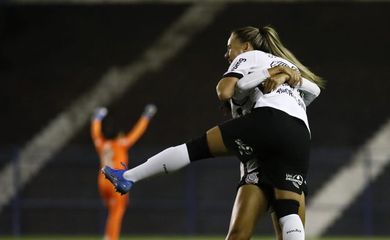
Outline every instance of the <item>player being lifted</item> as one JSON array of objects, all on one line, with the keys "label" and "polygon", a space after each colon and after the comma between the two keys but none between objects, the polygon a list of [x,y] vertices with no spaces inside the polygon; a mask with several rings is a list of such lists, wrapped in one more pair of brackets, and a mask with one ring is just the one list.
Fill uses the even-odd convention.
[{"label": "player being lifted", "polygon": [[[305,239],[304,228],[304,218],[306,183],[306,178],[308,169],[310,144],[310,130],[306,113],[306,107],[313,99],[319,95],[320,90],[318,86],[323,84],[322,80],[307,68],[287,49],[282,44],[275,30],[270,27],[257,28],[253,27],[244,27],[231,32],[228,40],[226,57],[231,64],[227,71],[217,85],[217,95],[221,101],[232,101],[244,105],[248,99],[254,96],[254,104],[248,112],[239,117],[213,127],[203,135],[180,145],[168,148],[150,158],[144,163],[130,170],[123,170],[113,169],[107,166],[102,169],[103,173],[114,185],[119,192],[127,193],[135,182],[163,173],[170,173],[198,160],[225,155],[236,155],[244,165],[255,158],[260,169],[255,176],[251,175],[253,182],[258,187],[250,187],[246,184],[239,188],[233,211],[229,232],[226,239],[250,239],[257,219],[263,214],[268,204],[274,209],[284,240],[301,240]],[[300,73],[304,78],[300,83]]]}]

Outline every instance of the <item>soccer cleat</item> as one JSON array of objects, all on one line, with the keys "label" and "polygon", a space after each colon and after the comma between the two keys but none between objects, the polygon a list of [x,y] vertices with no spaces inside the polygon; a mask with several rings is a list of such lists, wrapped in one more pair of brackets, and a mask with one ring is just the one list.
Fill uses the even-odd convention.
[{"label": "soccer cleat", "polygon": [[127,180],[123,177],[123,173],[128,170],[126,169],[120,170],[119,168],[118,170],[108,167],[110,166],[104,166],[101,171],[105,176],[114,186],[117,192],[121,193],[122,195],[128,193],[132,186],[133,186],[134,182]]}]

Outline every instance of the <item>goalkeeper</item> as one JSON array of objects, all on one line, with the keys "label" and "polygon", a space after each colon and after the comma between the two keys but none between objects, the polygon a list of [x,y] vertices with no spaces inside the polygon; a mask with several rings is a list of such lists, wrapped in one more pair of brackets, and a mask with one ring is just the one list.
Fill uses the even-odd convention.
[{"label": "goalkeeper", "polygon": [[[103,119],[107,114],[107,108],[99,108],[95,110],[91,124],[91,134],[95,147],[100,159],[100,167],[107,165],[114,168],[120,168],[121,163],[128,165],[128,150],[137,142],[147,129],[150,121],[157,111],[156,105],[151,104],[146,106],[143,113],[133,128],[127,133],[119,133],[115,138],[109,139],[103,135],[102,126]],[[121,195],[115,193],[115,189],[109,182],[105,180],[103,174],[98,174],[98,186],[99,192],[108,211],[105,228],[104,240],[118,240],[120,235],[121,226],[122,220],[128,204],[129,194]]]}]

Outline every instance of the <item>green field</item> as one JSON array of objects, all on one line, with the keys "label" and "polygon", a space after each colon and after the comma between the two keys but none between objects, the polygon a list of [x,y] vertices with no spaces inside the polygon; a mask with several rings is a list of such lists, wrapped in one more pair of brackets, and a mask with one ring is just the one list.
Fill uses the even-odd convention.
[{"label": "green field", "polygon": [[[223,240],[225,236],[200,236],[196,237],[180,236],[130,236],[126,237],[122,237],[121,240]],[[16,239],[25,240],[101,240],[102,238],[101,236],[97,237],[98,236],[89,236],[91,237],[85,236],[34,236],[12,237],[0,236],[0,240],[18,240]],[[315,239],[311,238],[307,238],[307,240],[389,240],[390,237],[329,237],[325,238],[317,238]],[[253,240],[274,240],[274,237],[254,237]]]}]

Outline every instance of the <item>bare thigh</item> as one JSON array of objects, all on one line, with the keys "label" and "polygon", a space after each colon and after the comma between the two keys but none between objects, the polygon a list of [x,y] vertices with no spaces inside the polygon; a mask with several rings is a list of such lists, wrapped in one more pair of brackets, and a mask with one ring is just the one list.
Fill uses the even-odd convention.
[{"label": "bare thigh", "polygon": [[223,141],[222,135],[220,130],[218,126],[216,126],[207,131],[207,140],[210,152],[213,156],[222,156],[227,155],[229,154],[229,150],[226,147]]},{"label": "bare thigh", "polygon": [[253,233],[256,224],[259,218],[266,212],[268,204],[268,200],[263,192],[260,188],[255,185],[244,185],[239,188],[237,193],[232,212],[230,223],[229,230],[226,240],[241,239],[250,239]]}]

